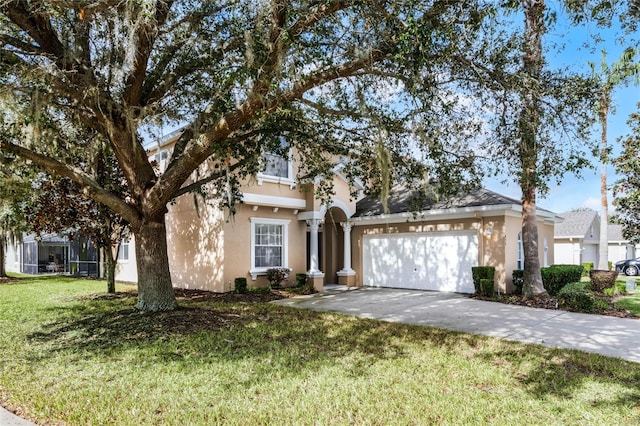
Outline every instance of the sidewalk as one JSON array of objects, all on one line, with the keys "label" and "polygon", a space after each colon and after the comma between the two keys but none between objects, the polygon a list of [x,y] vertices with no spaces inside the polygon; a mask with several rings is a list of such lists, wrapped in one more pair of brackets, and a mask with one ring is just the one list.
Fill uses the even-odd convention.
[{"label": "sidewalk", "polygon": [[640,320],[525,307],[477,300],[459,294],[383,288],[367,288],[349,289],[339,287],[325,293],[279,300],[271,303],[319,311],[335,312],[387,321],[429,326],[541,345],[569,349],[576,349],[640,363]]}]

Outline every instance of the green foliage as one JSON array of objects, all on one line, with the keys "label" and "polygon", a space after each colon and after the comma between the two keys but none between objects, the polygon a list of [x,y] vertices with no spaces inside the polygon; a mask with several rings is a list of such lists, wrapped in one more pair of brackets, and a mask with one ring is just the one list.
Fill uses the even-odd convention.
[{"label": "green foliage", "polygon": [[544,287],[549,294],[553,296],[557,294],[567,283],[576,282],[580,281],[583,270],[583,265],[554,265],[545,268],[541,268],[541,273]]},{"label": "green foliage", "polygon": [[482,294],[481,281],[483,279],[489,279],[493,284],[495,272],[495,267],[491,266],[473,266],[472,269],[472,278],[476,294]]},{"label": "green foliage", "polygon": [[608,270],[610,270],[610,271],[614,269],[613,267],[613,263],[612,261],[608,261]]},{"label": "green foliage", "polygon": [[513,283],[516,288],[515,293],[517,295],[521,295],[524,282],[524,270],[513,270],[512,275],[512,279]]},{"label": "green foliage", "polygon": [[617,281],[614,286],[607,288],[603,289],[603,293],[609,296],[611,296],[621,294],[623,295],[627,293],[627,290],[626,283],[624,282]]},{"label": "green foliage", "polygon": [[557,297],[559,306],[569,311],[589,313],[594,311],[596,307],[596,299],[594,295],[588,288],[588,283],[584,282],[572,282],[567,284],[558,292]]},{"label": "green foliage", "polygon": [[489,279],[485,278],[481,278],[483,279],[480,279],[480,292],[479,294],[486,297],[492,297],[494,294],[494,282],[493,278]]},{"label": "green foliage", "polygon": [[239,277],[234,279],[234,292],[238,294],[243,294],[247,293],[248,286],[247,283],[247,278],[245,277]]},{"label": "green foliage", "polygon": [[637,176],[640,176],[640,157],[638,154],[640,151],[640,112],[632,113],[627,122],[632,132],[622,139],[622,150],[620,156],[616,158],[612,161],[615,166],[616,172],[620,177],[616,182],[613,189],[614,197],[613,203],[616,208],[616,212],[615,221],[623,225],[623,234],[626,239],[635,244],[640,243],[640,181]]},{"label": "green foliage", "polygon": [[253,294],[269,294],[271,291],[271,287],[269,286],[265,286],[263,287],[259,287],[249,288],[247,291],[248,293]]},{"label": "green foliage", "polygon": [[295,278],[295,286],[297,287],[301,287],[306,284],[307,280],[307,274],[305,273],[296,273]]},{"label": "green foliage", "polygon": [[583,270],[583,276],[588,276],[590,271],[593,270],[594,266],[594,263],[592,262],[583,262],[582,265],[584,269]]},{"label": "green foliage", "polygon": [[287,268],[269,268],[266,272],[266,277],[270,284],[271,288],[280,288],[283,282],[287,280],[289,276],[290,270]]}]

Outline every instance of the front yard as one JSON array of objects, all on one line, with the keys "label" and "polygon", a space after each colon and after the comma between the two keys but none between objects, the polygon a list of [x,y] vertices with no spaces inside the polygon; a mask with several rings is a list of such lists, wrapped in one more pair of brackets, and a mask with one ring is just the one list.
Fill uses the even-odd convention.
[{"label": "front yard", "polygon": [[597,355],[534,346],[442,330],[291,309],[241,298],[185,292],[178,311],[156,315],[134,311],[135,295],[122,286],[117,297],[104,295],[105,282],[48,277],[28,278],[0,283],[0,400],[6,406],[41,423],[77,425],[86,424],[210,425],[215,424],[631,424],[640,423],[640,365]]}]

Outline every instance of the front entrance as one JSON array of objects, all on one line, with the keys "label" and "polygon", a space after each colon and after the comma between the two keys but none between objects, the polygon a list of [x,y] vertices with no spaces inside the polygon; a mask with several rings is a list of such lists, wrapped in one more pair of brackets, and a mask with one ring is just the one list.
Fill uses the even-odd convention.
[{"label": "front entrance", "polygon": [[325,273],[325,284],[336,284],[339,282],[337,273],[344,268],[344,232],[341,223],[348,221],[345,214],[340,208],[331,207],[325,215],[323,229],[323,235],[319,240],[323,242],[323,246],[320,250],[323,261],[321,261],[322,269]]}]

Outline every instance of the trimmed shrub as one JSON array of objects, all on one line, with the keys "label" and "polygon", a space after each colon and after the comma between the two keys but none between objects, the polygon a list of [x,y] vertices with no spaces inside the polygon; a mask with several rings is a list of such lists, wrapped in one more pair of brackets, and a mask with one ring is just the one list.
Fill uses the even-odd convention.
[{"label": "trimmed shrub", "polygon": [[247,279],[243,277],[239,277],[241,278],[235,278],[234,283],[235,289],[235,293],[240,294],[246,294],[247,292]]},{"label": "trimmed shrub", "polygon": [[493,297],[494,293],[494,280],[492,279],[488,279],[482,278],[484,279],[480,279],[480,293],[482,296],[489,297]]},{"label": "trimmed shrub", "polygon": [[476,266],[472,268],[472,277],[474,285],[475,293],[478,294],[482,294],[481,289],[481,280],[484,279],[490,280],[493,286],[495,271],[495,267],[491,266]]},{"label": "trimmed shrub", "polygon": [[583,262],[582,265],[584,269],[582,275],[584,276],[588,276],[589,272],[594,269],[594,263],[592,262]]},{"label": "trimmed shrub", "polygon": [[588,283],[582,282],[573,282],[565,285],[558,293],[557,297],[559,306],[569,311],[589,313],[594,311],[596,304],[596,299],[593,293],[588,288]]},{"label": "trimmed shrub", "polygon": [[610,288],[614,286],[619,272],[614,271],[602,270],[591,270],[589,275],[591,280],[591,288],[593,291],[602,292],[607,288]]},{"label": "trimmed shrub", "polygon": [[608,270],[614,270],[613,263],[612,261],[608,261]]},{"label": "trimmed shrub", "polygon": [[295,287],[301,287],[305,286],[307,281],[307,277],[306,273],[297,273],[295,276]]},{"label": "trimmed shrub", "polygon": [[544,288],[550,295],[554,296],[567,284],[573,282],[579,282],[582,276],[583,269],[583,265],[555,265],[545,268],[541,268],[541,272]]},{"label": "trimmed shrub", "polygon": [[270,284],[271,288],[280,288],[283,282],[288,279],[290,270],[287,268],[271,268],[266,270],[266,277]]},{"label": "trimmed shrub", "polygon": [[522,294],[523,285],[524,281],[524,270],[523,270],[517,269],[519,270],[513,270],[512,275],[512,279],[513,283],[516,288],[515,293],[513,294],[520,295]]}]

